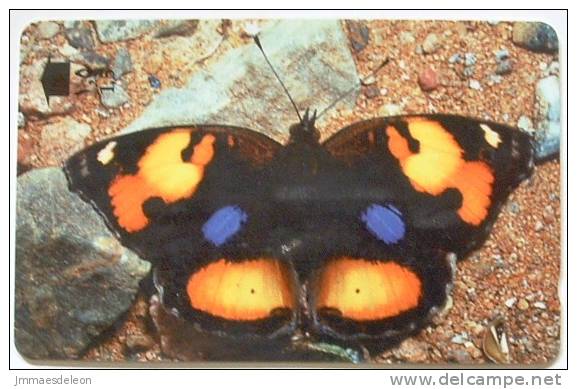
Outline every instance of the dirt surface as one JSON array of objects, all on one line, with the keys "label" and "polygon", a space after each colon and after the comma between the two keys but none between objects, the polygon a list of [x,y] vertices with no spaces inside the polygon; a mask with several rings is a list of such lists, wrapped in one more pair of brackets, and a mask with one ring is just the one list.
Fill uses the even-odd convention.
[{"label": "dirt surface", "polygon": [[[559,351],[560,318],[561,310],[558,294],[561,251],[560,164],[557,159],[536,167],[534,176],[512,194],[483,248],[458,264],[452,307],[423,332],[375,358],[378,363],[412,362],[417,363],[484,363],[488,361],[482,350],[482,339],[486,325],[497,316],[504,316],[511,353],[511,364],[546,364],[554,360]],[[374,20],[355,25],[342,25],[356,43],[351,48],[360,76],[367,76],[388,57],[390,62],[379,72],[365,81],[354,109],[350,112],[338,111],[329,112],[329,121],[321,131],[324,138],[346,125],[357,120],[390,114],[427,113],[451,113],[486,119],[515,126],[522,115],[532,119],[536,116],[535,84],[542,76],[543,70],[557,59],[554,55],[537,53],[515,46],[511,39],[513,25],[509,23],[384,21]],[[197,70],[219,59],[227,50],[253,42],[243,29],[244,21],[226,21],[219,25],[225,39],[204,60],[193,63],[166,63],[167,58],[155,59],[154,55],[165,43],[148,35],[128,41],[98,44],[96,52],[112,59],[120,46],[127,48],[132,58],[133,70],[123,78],[131,102],[115,109],[103,109],[97,93],[85,93],[75,97],[76,110],[66,115],[81,123],[88,123],[93,130],[85,140],[86,145],[119,131],[137,118],[158,91],[150,87],[148,77],[152,68],[164,87],[179,87]],[[146,301],[140,296],[124,322],[85,353],[85,360],[110,361],[165,361],[150,324]],[[44,128],[58,117],[29,115],[19,133],[19,171],[53,164],[55,148],[44,147],[41,134]],[[27,52],[23,64],[32,64],[48,52],[68,45],[62,32],[48,40],[37,39],[36,25],[31,25],[23,34],[24,46],[34,39],[35,49]],[[514,69],[495,83],[495,52],[507,49]],[[430,67],[438,82],[431,92],[424,92],[419,85],[419,75]],[[454,54],[475,53],[475,65],[466,73],[464,64],[449,61]],[[435,33],[440,43],[433,52],[426,54],[419,49],[430,33]],[[367,27],[368,42],[359,30]],[[176,67],[179,75],[167,71]],[[155,61],[164,61],[161,68]]]}]

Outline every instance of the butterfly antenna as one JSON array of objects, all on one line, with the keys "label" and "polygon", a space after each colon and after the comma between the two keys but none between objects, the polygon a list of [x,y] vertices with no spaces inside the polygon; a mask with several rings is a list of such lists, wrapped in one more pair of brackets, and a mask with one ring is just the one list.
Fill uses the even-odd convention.
[{"label": "butterfly antenna", "polygon": [[295,103],[288,90],[275,70],[268,58],[262,47],[259,37],[256,35],[253,37],[256,44],[260,50],[269,66],[277,79],[281,85],[293,106],[301,123],[303,122],[303,120]]},{"label": "butterfly antenna", "polygon": [[323,115],[329,110],[333,108],[337,103],[346,97],[360,86],[365,83],[365,81],[374,76],[386,65],[389,63],[390,59],[386,58],[379,66],[368,75],[358,81],[355,85],[338,97],[328,106],[320,112],[317,116],[318,119]]}]

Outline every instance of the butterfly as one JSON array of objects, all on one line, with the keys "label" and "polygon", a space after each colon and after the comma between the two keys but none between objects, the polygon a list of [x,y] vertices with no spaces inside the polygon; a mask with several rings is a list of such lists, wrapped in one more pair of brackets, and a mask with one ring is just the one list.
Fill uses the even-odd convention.
[{"label": "butterfly", "polygon": [[423,328],[444,305],[453,283],[455,263],[483,243],[509,193],[533,171],[533,148],[531,136],[505,125],[460,116],[435,114],[383,117],[354,123],[320,143],[315,114],[307,112],[299,122],[290,127],[290,138],[285,146],[254,130],[232,126],[204,125],[158,128],[114,137],[93,145],[71,157],[64,165],[70,188],[92,203],[121,242],[153,265],[154,296],[152,309],[164,346],[175,357],[188,360],[274,359],[306,359],[306,352],[295,351],[304,339],[353,347],[357,344],[370,350],[382,350]]}]

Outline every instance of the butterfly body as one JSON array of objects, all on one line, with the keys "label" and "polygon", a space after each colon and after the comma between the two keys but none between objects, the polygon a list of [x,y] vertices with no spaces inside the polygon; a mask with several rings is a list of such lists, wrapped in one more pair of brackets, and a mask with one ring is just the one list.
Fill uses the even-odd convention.
[{"label": "butterfly body", "polygon": [[[380,118],[352,124],[321,143],[313,119],[307,116],[290,129],[290,141],[284,146],[255,131],[236,127],[209,125],[155,129],[113,138],[96,144],[70,158],[65,168],[71,187],[96,207],[123,244],[153,263],[162,306],[173,310],[183,326],[179,332],[202,333],[235,343],[242,339],[248,350],[259,342],[276,342],[284,347],[297,335],[345,343],[358,342],[384,347],[421,328],[444,304],[452,284],[455,258],[461,258],[484,241],[503,203],[513,188],[531,173],[533,162],[531,138],[507,126],[451,115],[421,115]],[[214,349],[198,340],[197,346],[210,354]]]}]

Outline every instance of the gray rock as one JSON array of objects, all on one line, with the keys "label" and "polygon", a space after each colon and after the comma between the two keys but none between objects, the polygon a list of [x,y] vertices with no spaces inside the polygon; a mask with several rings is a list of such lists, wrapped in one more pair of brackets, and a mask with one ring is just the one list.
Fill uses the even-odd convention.
[{"label": "gray rock", "polygon": [[158,22],[146,20],[101,20],[95,21],[96,29],[99,40],[104,43],[127,40],[136,38],[146,33],[154,28]]},{"label": "gray rock", "polygon": [[367,45],[369,41],[369,30],[365,23],[361,21],[348,20],[346,23],[348,29],[349,29],[351,44],[352,47],[355,52],[359,52],[363,50]]},{"label": "gray rock", "polygon": [[561,129],[560,116],[561,103],[560,100],[560,85],[558,76],[550,76],[540,80],[537,84],[536,89],[536,97],[538,108],[536,120],[536,131],[535,138],[537,142],[537,146],[536,150],[537,158],[547,158],[559,153]]},{"label": "gray rock", "polygon": [[[159,93],[138,119],[125,129],[125,133],[153,127],[199,123],[217,123],[248,127],[262,132],[280,141],[287,140],[289,126],[298,120],[287,97],[256,46],[251,44],[231,51],[214,63],[194,74],[185,87],[180,89],[170,88]],[[308,107],[321,110],[333,103],[344,93],[357,84],[359,79],[346,36],[339,22],[328,20],[310,21],[294,21],[286,20],[277,22],[262,31],[260,37],[262,44],[268,55],[302,113]],[[335,108],[353,108],[357,91],[340,100]],[[328,117],[324,116],[319,119],[319,129]],[[337,111],[332,109],[329,114]]]},{"label": "gray rock", "polygon": [[63,114],[71,112],[74,108],[68,97],[55,96],[51,96],[48,103],[47,102],[41,80],[47,59],[37,61],[30,65],[22,65],[20,69],[20,80],[19,103],[19,110],[28,115],[45,116]]},{"label": "gray rock", "polygon": [[436,52],[441,46],[441,41],[435,33],[431,33],[426,36],[426,37],[422,44],[422,49],[425,54],[430,54]]},{"label": "gray rock", "polygon": [[132,71],[132,60],[130,54],[128,50],[124,48],[121,48],[117,51],[112,69],[114,74],[114,78],[117,79],[121,78],[123,75],[128,73]]},{"label": "gray rock", "polygon": [[497,62],[503,61],[509,58],[510,56],[510,54],[508,50],[506,49],[502,49],[495,52],[495,57]]},{"label": "gray rock", "polygon": [[468,67],[470,66],[474,66],[477,62],[477,58],[475,54],[473,53],[467,52],[469,53],[465,53],[464,60],[464,65]]},{"label": "gray rock", "polygon": [[499,61],[495,70],[495,74],[500,75],[505,75],[510,74],[513,70],[513,66],[511,61],[509,60],[501,60],[503,61]]},{"label": "gray rock", "polygon": [[15,293],[15,343],[22,356],[33,359],[69,359],[79,357],[89,344],[112,325],[130,307],[138,287],[138,282],[149,272],[149,264],[140,260],[135,254],[122,247],[108,230],[101,218],[92,207],[68,190],[65,175],[58,167],[30,171],[18,178],[17,190],[16,246]]},{"label": "gray rock", "polygon": [[469,88],[476,90],[482,90],[482,87],[479,81],[473,79],[469,81]]},{"label": "gray rock", "polygon": [[558,51],[558,38],[556,32],[550,25],[539,22],[516,22],[513,27],[513,42],[518,45],[532,51],[541,52],[554,52]]},{"label": "gray rock", "polygon": [[463,56],[459,53],[455,53],[457,54],[453,54],[448,60],[448,61],[450,64],[461,63],[463,62]]},{"label": "gray rock", "polygon": [[87,28],[70,28],[65,30],[65,34],[68,41],[71,46],[78,49],[83,50],[93,50],[95,46],[94,41],[92,37],[92,31]]},{"label": "gray rock", "polygon": [[534,131],[533,123],[532,122],[530,118],[524,115],[523,115],[518,118],[517,126],[518,128],[530,133]]},{"label": "gray rock", "polygon": [[200,20],[175,20],[173,21],[168,21],[165,25],[161,26],[155,34],[154,37],[159,39],[174,36],[189,36],[194,34],[197,29]]},{"label": "gray rock", "polygon": [[18,128],[22,128],[25,127],[26,123],[26,119],[23,113],[22,112],[18,112],[18,117],[17,122]]},{"label": "gray rock", "polygon": [[93,51],[83,51],[79,55],[75,55],[71,58],[79,63],[84,64],[89,66],[93,69],[100,69],[107,68],[110,63],[110,59],[97,53]]},{"label": "gray rock", "polygon": [[115,84],[113,89],[103,89],[101,93],[101,101],[104,106],[108,108],[115,108],[119,107],[128,102],[130,98],[126,91],[118,84]]},{"label": "gray rock", "polygon": [[60,27],[57,23],[49,21],[44,21],[46,22],[40,22],[37,26],[38,36],[43,39],[50,39],[54,37],[59,31]]}]

